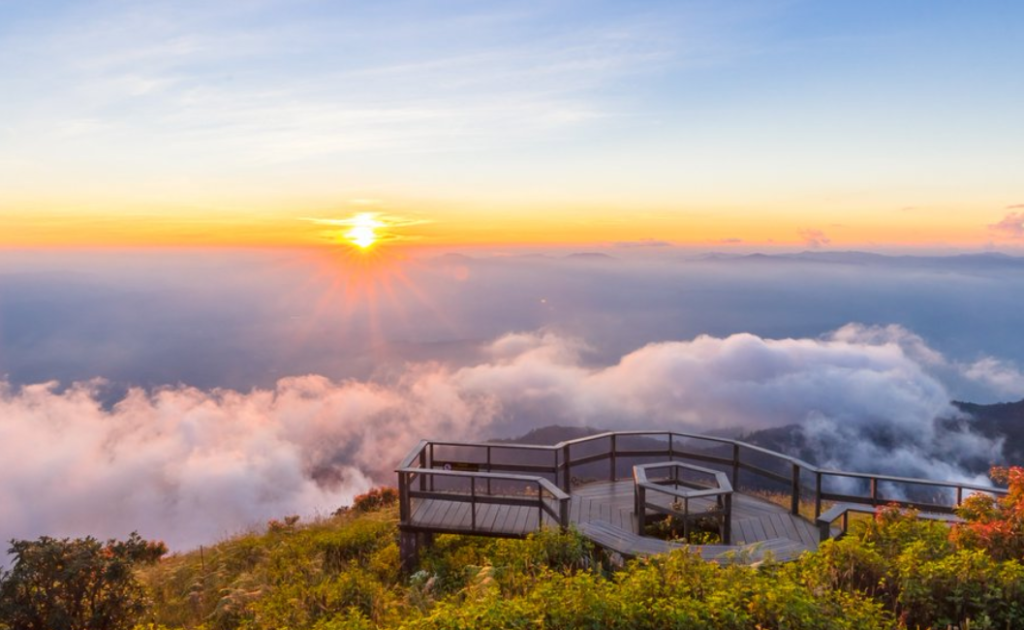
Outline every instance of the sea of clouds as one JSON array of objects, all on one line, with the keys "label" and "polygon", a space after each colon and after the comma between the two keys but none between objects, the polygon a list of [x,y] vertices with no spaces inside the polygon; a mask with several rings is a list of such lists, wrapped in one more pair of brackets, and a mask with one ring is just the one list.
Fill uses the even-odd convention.
[{"label": "sea of clouds", "polygon": [[[111,537],[135,529],[179,548],[213,540],[283,514],[326,514],[376,484],[394,483],[393,467],[421,437],[472,439],[515,434],[550,424],[705,432],[741,427],[754,430],[798,423],[826,466],[915,476],[982,481],[958,465],[964,458],[997,458],[1000,444],[961,428],[956,435],[938,432],[934,419],[957,415],[935,368],[950,369],[941,356],[903,328],[876,329],[850,325],[822,338],[772,340],[746,334],[650,344],[628,354],[612,365],[594,368],[583,363],[584,341],[546,333],[512,333],[486,345],[487,360],[454,369],[432,363],[414,364],[385,381],[333,380],[315,374],[282,378],[271,388],[246,391],[172,386],[149,391],[133,387],[113,406],[102,403],[102,382],[82,382],[61,390],[57,383],[0,387],[0,460],[7,462],[0,491],[0,534],[3,538],[90,533]],[[977,377],[974,364],[963,369],[964,378]]]},{"label": "sea of clouds", "polygon": [[[288,514],[327,514],[376,484],[394,484],[394,466],[420,438],[475,439],[516,436],[537,427],[555,424],[621,429],[673,429],[702,432],[797,425],[821,464],[837,468],[983,482],[964,462],[997,459],[1001,444],[972,432],[969,421],[958,428],[940,428],[935,418],[957,416],[950,402],[967,392],[1011,400],[1024,393],[1024,380],[1013,360],[986,353],[965,354],[942,348],[904,323],[847,322],[812,334],[775,336],[751,331],[785,310],[759,284],[771,280],[775,293],[784,292],[794,319],[810,330],[822,316],[803,313],[800,286],[826,284],[819,270],[742,280],[748,272],[710,277],[705,267],[621,266],[614,262],[486,261],[447,258],[424,265],[419,289],[449,300],[439,323],[425,310],[406,309],[424,320],[418,327],[390,328],[388,352],[374,365],[374,348],[361,348],[347,336],[332,346],[329,323],[300,320],[301,336],[279,320],[304,295],[242,275],[160,287],[120,279],[100,291],[94,312],[80,308],[70,344],[25,343],[9,332],[28,329],[25,304],[61,304],[69,298],[46,291],[46,281],[7,280],[22,292],[0,294],[0,315],[9,322],[0,357],[9,377],[0,386],[0,539],[79,535],[122,536],[133,530],[181,549],[213,541]],[[187,359],[206,356],[244,367],[271,355],[285,374],[241,387],[206,381],[206,365],[190,373]],[[116,307],[154,295],[161,306],[186,296],[175,315],[138,322],[124,315],[124,328],[99,329],[90,337],[81,323],[120,312]],[[715,313],[737,332],[670,336],[671,317]],[[172,377],[157,385],[129,376],[162,356],[181,358]],[[362,373],[330,372],[320,346],[340,352],[372,366]],[[93,378],[30,379],[28,371],[61,371],[61,355]],[[197,354],[147,355],[146,336],[153,336],[155,348],[206,344]],[[763,292],[764,309],[735,313],[743,288]],[[988,278],[950,276],[943,270],[945,287],[964,290]],[[914,269],[916,299],[933,280],[922,269]],[[199,322],[206,327],[160,330],[176,317]],[[450,326],[470,333],[458,338],[439,334]],[[88,304],[97,297],[85,290],[71,296]],[[893,271],[876,274],[885,291]],[[99,273],[74,285],[95,287]],[[305,360],[326,370],[296,370]],[[705,295],[699,308],[689,302],[694,292]],[[851,277],[849,269],[837,269],[832,280]],[[49,357],[32,364],[32,347]],[[986,332],[999,338],[998,324]]]}]

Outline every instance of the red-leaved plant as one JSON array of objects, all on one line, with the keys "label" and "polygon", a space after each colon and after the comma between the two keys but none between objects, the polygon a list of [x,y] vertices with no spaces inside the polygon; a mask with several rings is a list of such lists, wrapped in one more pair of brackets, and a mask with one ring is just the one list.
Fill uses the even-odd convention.
[{"label": "red-leaved plant", "polygon": [[993,467],[990,474],[994,481],[1008,484],[1008,494],[997,498],[987,494],[979,493],[966,498],[958,508],[956,514],[965,520],[952,529],[951,538],[954,543],[963,548],[981,548],[986,550],[997,560],[1017,559],[1024,560],[1024,467]]}]

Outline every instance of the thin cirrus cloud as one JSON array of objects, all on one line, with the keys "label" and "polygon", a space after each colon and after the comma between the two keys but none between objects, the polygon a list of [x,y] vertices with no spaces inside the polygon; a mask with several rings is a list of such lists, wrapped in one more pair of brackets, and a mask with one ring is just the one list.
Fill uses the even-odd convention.
[{"label": "thin cirrus cloud", "polygon": [[[642,18],[624,22],[609,20],[575,32],[536,37],[529,46],[502,33],[540,30],[547,13],[539,9],[511,13],[482,8],[468,14],[422,16],[414,30],[370,10],[317,8],[289,13],[275,3],[253,8],[237,2],[214,10],[152,2],[112,14],[108,5],[68,12],[43,25],[26,20],[7,46],[12,58],[29,59],[40,68],[32,81],[17,79],[8,94],[30,95],[43,89],[57,96],[42,111],[26,96],[10,99],[0,109],[24,131],[19,138],[27,143],[30,129],[36,144],[56,139],[47,129],[63,128],[100,138],[113,147],[161,140],[148,151],[164,158],[191,155],[196,162],[281,163],[349,152],[406,152],[462,150],[499,139],[504,142],[585,122],[611,114],[599,93],[621,77],[665,61],[668,40],[650,36],[651,23]],[[297,62],[304,70],[296,74],[287,69]]]},{"label": "thin cirrus cloud", "polygon": [[[987,226],[990,231],[1007,237],[1016,238],[1021,238],[1024,234],[1024,212],[1012,212],[1007,214],[1004,218],[997,222]],[[1022,207],[1020,206],[1009,206],[1008,208]]]}]

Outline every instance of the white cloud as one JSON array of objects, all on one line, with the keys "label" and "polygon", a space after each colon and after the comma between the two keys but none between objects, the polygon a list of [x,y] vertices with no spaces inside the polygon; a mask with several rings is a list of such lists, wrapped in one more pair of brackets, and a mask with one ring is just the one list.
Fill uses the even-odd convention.
[{"label": "white cloud", "polygon": [[[906,330],[847,327],[824,339],[766,339],[748,334],[649,344],[609,366],[587,366],[584,343],[547,332],[504,335],[488,346],[485,360],[458,369],[415,363],[386,382],[336,381],[313,375],[281,379],[273,389],[244,392],[171,387],[149,393],[135,388],[109,409],[100,404],[99,383],[81,383],[62,391],[53,383],[0,390],[0,459],[8,462],[0,489],[0,538],[42,535],[122,535],[133,529],[179,546],[209,541],[271,517],[332,510],[374,483],[393,483],[393,467],[419,438],[471,439],[514,434],[551,423],[573,423],[612,428],[662,428],[703,432],[732,427],[761,428],[798,424],[826,466],[912,475],[979,480],[960,465],[960,461],[992,458],[1001,445],[962,429],[952,436],[936,429],[935,417],[954,415],[945,385],[931,372],[945,360]],[[1000,364],[990,362],[970,367],[998,381],[1006,372]]]},{"label": "white cloud", "polygon": [[851,323],[831,334],[829,338],[850,343],[893,344],[918,364],[949,386],[972,384],[980,387],[1001,397],[1024,397],[1024,374],[1011,362],[993,357],[982,357],[974,361],[951,360],[929,346],[923,338],[899,325],[877,326],[870,327]]}]

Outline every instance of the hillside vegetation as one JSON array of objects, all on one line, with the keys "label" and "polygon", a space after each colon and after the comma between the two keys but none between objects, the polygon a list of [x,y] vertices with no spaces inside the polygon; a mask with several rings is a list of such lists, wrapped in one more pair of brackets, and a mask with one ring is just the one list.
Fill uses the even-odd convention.
[{"label": "hillside vegetation", "polygon": [[148,600],[136,628],[148,630],[193,629],[295,629],[329,630],[375,628],[630,628],[741,629],[1024,628],[1024,468],[996,471],[1010,486],[1011,494],[1000,502],[980,497],[968,499],[962,511],[968,522],[952,530],[942,523],[920,520],[895,508],[884,508],[844,540],[828,542],[794,562],[719,566],[682,551],[615,567],[576,532],[545,531],[522,541],[439,535],[413,575],[400,575],[396,510],[387,491],[361,498],[351,510],[304,525],[293,518],[270,522],[265,531],[242,534],[215,546],[174,556],[138,570]]}]

